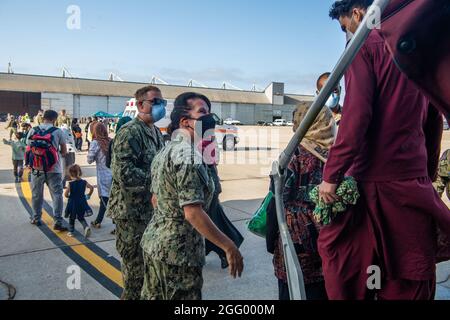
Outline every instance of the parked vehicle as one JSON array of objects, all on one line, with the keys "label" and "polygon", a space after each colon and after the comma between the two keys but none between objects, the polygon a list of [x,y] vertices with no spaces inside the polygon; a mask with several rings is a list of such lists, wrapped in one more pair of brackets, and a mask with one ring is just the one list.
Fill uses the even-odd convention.
[{"label": "parked vehicle", "polygon": [[238,126],[243,124],[238,120],[235,120],[231,118],[228,118],[223,122],[225,125]]},{"label": "parked vehicle", "polygon": [[294,126],[294,125],[293,121],[288,121],[287,124],[287,126]]},{"label": "parked vehicle", "polygon": [[[217,116],[218,115],[213,114],[217,124],[215,132],[216,139],[222,147],[224,151],[233,151],[236,149],[236,145],[239,143],[238,128],[232,125],[228,125]],[[166,117],[160,121],[155,124],[160,129],[164,136],[167,142],[171,139],[167,133],[167,129],[170,123],[170,116],[172,112],[174,107],[173,100],[169,100],[166,109]],[[136,99],[133,98],[128,101],[122,116],[124,117],[129,116],[127,117],[135,118],[138,114],[136,104]]]},{"label": "parked vehicle", "polygon": [[287,126],[287,121],[284,119],[278,119],[273,122],[273,126]]}]

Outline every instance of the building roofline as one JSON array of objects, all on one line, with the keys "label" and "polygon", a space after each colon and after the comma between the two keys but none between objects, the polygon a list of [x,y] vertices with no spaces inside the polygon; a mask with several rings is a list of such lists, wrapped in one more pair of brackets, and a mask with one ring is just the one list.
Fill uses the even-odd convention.
[{"label": "building roofline", "polygon": [[[127,81],[114,81],[107,79],[86,78],[74,77],[67,77],[57,76],[38,74],[32,74],[12,73],[0,72],[0,77],[1,75],[14,76],[37,77],[52,79],[77,80],[102,82],[109,83],[119,83],[137,85],[152,85],[152,82]],[[158,83],[153,85],[164,87],[187,88],[200,89],[205,90],[218,90],[232,92],[243,92],[247,93],[260,94],[265,92],[263,91],[244,90],[230,89],[225,89],[218,87],[208,87],[192,86],[172,84],[162,84]],[[265,88],[267,89],[270,85]]]}]

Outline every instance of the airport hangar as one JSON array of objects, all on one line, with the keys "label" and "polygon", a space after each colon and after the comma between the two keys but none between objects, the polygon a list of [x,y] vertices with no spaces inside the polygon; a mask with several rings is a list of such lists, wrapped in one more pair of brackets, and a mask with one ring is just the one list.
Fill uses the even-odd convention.
[{"label": "airport hangar", "polygon": [[[0,114],[10,113],[17,115],[28,112],[32,117],[41,109],[45,110],[50,109],[57,111],[64,109],[73,117],[78,118],[90,116],[99,111],[115,114],[124,111],[127,102],[134,94],[137,89],[150,84],[131,82],[72,78],[4,73],[0,73]],[[261,121],[271,122],[277,119],[291,120],[293,112],[299,102],[312,102],[314,97],[306,95],[284,94],[284,83],[272,83],[263,91],[246,91],[160,84],[155,85],[161,89],[164,99],[173,100],[180,94],[189,91],[194,91],[206,95],[213,103],[213,112],[223,119],[232,118],[240,121],[246,125],[254,125]]]}]

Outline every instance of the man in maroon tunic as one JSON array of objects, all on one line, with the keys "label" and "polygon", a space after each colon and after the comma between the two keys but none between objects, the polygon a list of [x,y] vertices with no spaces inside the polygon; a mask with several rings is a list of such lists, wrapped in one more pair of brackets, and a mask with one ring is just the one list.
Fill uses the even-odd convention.
[{"label": "man in maroon tunic", "polygon": [[[336,189],[346,175],[351,175],[358,181],[361,197],[357,205],[339,217],[330,225],[320,230],[319,249],[322,259],[327,291],[330,299],[388,299],[433,299],[435,291],[436,245],[436,223],[445,233],[450,234],[450,212],[432,187],[432,179],[436,172],[442,134],[442,116],[430,105],[428,100],[406,76],[399,71],[388,52],[379,30],[374,29],[345,75],[346,85],[346,95],[341,123],[335,146],[331,149],[324,173],[324,181],[320,188],[320,195],[327,204],[337,200]],[[331,17],[340,21],[343,32],[355,33],[372,0],[343,0],[335,3],[330,13]],[[377,266],[381,272],[381,287],[374,290],[367,284],[372,271],[371,266]]]}]

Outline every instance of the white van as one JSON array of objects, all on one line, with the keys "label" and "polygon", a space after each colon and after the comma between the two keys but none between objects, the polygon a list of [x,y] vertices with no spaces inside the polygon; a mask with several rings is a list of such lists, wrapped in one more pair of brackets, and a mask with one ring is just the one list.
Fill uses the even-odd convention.
[{"label": "white van", "polygon": [[[238,132],[238,128],[234,126],[227,125],[223,125],[223,121],[216,115],[214,114],[215,119],[217,124],[215,132],[216,139],[222,147],[224,151],[231,151],[235,150],[236,146],[239,142]],[[174,107],[174,100],[168,100],[166,111],[166,117],[155,124],[161,131],[167,140],[170,138],[167,133],[167,130],[170,123],[171,122],[170,117]],[[129,116],[127,117],[135,118],[138,114],[136,103],[136,99],[133,98],[128,101],[124,112],[123,117]]]},{"label": "white van", "polygon": [[273,126],[287,126],[287,121],[284,119],[278,119],[273,122]]}]

